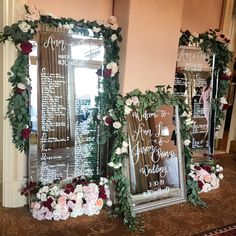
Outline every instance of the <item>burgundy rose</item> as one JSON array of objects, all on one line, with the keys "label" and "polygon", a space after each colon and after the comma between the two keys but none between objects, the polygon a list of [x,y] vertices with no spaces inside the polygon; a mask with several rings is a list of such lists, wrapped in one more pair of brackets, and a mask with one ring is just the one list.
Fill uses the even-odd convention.
[{"label": "burgundy rose", "polygon": [[21,52],[24,54],[30,54],[28,53],[32,52],[32,47],[33,47],[31,43],[27,41],[28,42],[23,42],[20,44]]},{"label": "burgundy rose", "polygon": [[112,125],[114,121],[113,121],[112,117],[108,116],[107,116],[104,121],[105,124],[110,126],[111,125]]},{"label": "burgundy rose", "polygon": [[223,104],[222,110],[227,110],[229,108],[229,104]]},{"label": "burgundy rose", "polygon": [[201,170],[201,167],[199,166],[194,166],[194,169],[199,170]]},{"label": "burgundy rose", "polygon": [[65,191],[63,191],[67,193],[67,194],[71,192],[74,192],[74,186],[71,184],[67,184],[65,188]]},{"label": "burgundy rose", "polygon": [[207,165],[203,166],[202,165],[202,169],[206,170],[209,174],[211,171],[211,167],[209,166],[205,166]]},{"label": "burgundy rose", "polygon": [[96,73],[97,73],[98,76],[103,76],[105,78],[109,78],[111,75],[111,69],[104,68],[102,71],[102,68],[99,68]]},{"label": "burgundy rose", "polygon": [[30,137],[31,130],[28,128],[24,128],[21,133],[22,138],[27,139]]},{"label": "burgundy rose", "polygon": [[104,186],[99,186],[99,198],[103,198],[101,199],[106,200],[107,198],[107,196],[105,192]]},{"label": "burgundy rose", "polygon": [[201,190],[202,189],[204,184],[203,183],[202,181],[198,181],[198,186]]},{"label": "burgundy rose", "polygon": [[22,83],[18,83],[15,89],[16,89],[16,91],[18,94],[22,94],[23,90],[24,92],[26,88],[24,84]]},{"label": "burgundy rose", "polygon": [[225,75],[227,74],[222,74],[220,78],[220,80],[226,80],[224,81],[232,80],[232,75],[230,76]]},{"label": "burgundy rose", "polygon": [[53,200],[50,196],[47,200],[42,202],[42,204],[43,206],[48,208],[50,212],[51,210],[52,212],[52,205],[51,205],[53,201]]}]

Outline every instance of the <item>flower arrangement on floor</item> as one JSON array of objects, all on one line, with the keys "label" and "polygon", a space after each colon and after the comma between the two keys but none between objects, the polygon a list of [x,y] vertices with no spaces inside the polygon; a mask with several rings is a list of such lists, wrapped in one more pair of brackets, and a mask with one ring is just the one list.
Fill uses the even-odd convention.
[{"label": "flower arrangement on floor", "polygon": [[191,170],[188,175],[196,182],[199,188],[199,192],[207,192],[211,190],[216,189],[219,187],[220,180],[222,180],[224,176],[223,175],[221,172],[223,171],[223,167],[218,164],[204,164],[194,163],[196,164],[191,164],[190,168]]},{"label": "flower arrangement on floor", "polygon": [[212,106],[216,112],[216,127],[220,128],[223,118],[224,120],[226,105],[222,110],[221,103],[221,98],[225,96],[227,93],[229,82],[232,78],[232,75],[230,70],[228,67],[233,58],[233,54],[229,49],[229,45],[230,41],[220,30],[216,29],[210,29],[203,33],[197,34],[199,33],[190,32],[189,30],[181,31],[181,37],[180,35],[179,45],[186,46],[196,46],[201,48],[203,52],[210,56],[209,57],[207,62],[212,68],[213,58],[213,54],[215,55],[215,59],[214,68],[215,66],[214,75],[214,79],[219,78],[219,88],[217,92],[217,98],[212,101]]},{"label": "flower arrangement on floor", "polygon": [[71,217],[75,217],[80,216],[84,214],[90,216],[99,214],[104,205],[111,207],[112,206],[112,202],[110,198],[110,191],[108,183],[108,179],[101,177],[98,184],[94,182],[89,181],[82,177],[78,177],[69,182],[67,181],[58,180],[48,184],[39,183],[31,182],[23,189],[21,194],[27,196],[29,195],[31,200],[31,204],[30,206],[33,217],[38,220],[65,220]]}]

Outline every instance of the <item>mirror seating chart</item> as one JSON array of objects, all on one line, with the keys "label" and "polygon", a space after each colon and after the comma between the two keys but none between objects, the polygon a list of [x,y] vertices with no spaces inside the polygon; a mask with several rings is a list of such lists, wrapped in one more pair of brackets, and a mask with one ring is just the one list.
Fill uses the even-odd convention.
[{"label": "mirror seating chart", "polygon": [[[30,142],[30,176],[33,181],[50,181],[61,178],[65,179],[77,176],[84,176],[91,177],[97,174],[99,159],[93,151],[93,143],[99,142],[96,128],[90,126],[91,116],[93,110],[95,106],[95,96],[97,96],[98,79],[96,73],[97,69],[102,65],[104,51],[102,39],[72,34],[68,33],[68,30],[64,28],[53,28],[42,24],[39,36],[38,49],[38,84],[32,90],[32,97],[37,99],[31,99],[31,118],[33,129]],[[38,96],[33,95],[34,91]]]},{"label": "mirror seating chart", "polygon": [[134,111],[126,116],[129,145],[129,150],[128,173],[130,181],[130,190],[135,211],[140,212],[168,205],[185,201],[185,197],[184,171],[183,172],[184,166],[182,158],[182,150],[180,140],[178,110],[178,106],[166,105],[161,105],[155,112],[145,111],[142,115],[140,112]]},{"label": "mirror seating chart", "polygon": [[209,143],[208,136],[210,124],[211,110],[211,101],[212,93],[211,84],[212,70],[207,62],[209,56],[204,53],[200,48],[187,46],[181,46],[178,51],[177,65],[176,70],[174,88],[174,93],[178,96],[183,97],[189,106],[189,110],[192,117],[193,122],[192,133],[191,148],[194,149],[208,148]]}]

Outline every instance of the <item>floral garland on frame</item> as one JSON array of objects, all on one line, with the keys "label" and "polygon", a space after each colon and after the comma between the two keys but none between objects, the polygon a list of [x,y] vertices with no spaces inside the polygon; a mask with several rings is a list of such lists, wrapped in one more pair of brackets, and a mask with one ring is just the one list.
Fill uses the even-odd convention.
[{"label": "floral garland on frame", "polygon": [[192,154],[189,146],[190,142],[190,129],[193,123],[188,113],[188,108],[182,99],[177,97],[170,93],[169,89],[170,87],[165,88],[165,86],[156,86],[157,90],[154,92],[149,90],[143,93],[137,89],[129,93],[125,96],[119,96],[115,108],[111,110],[102,118],[105,125],[112,127],[115,129],[116,138],[113,146],[113,150],[111,160],[108,164],[111,171],[111,181],[115,184],[119,205],[118,212],[124,216],[124,221],[128,224],[131,229],[137,229],[137,222],[136,217],[133,211],[129,186],[129,182],[128,178],[124,176],[122,167],[124,166],[124,163],[128,156],[128,148],[127,135],[125,131],[126,121],[125,116],[135,109],[141,113],[143,113],[147,108],[155,111],[160,106],[165,104],[170,105],[179,105],[180,123],[181,129],[180,131],[184,146],[184,152],[186,176],[187,197],[189,202],[195,205],[205,206],[205,203],[200,199],[199,193],[201,190],[196,180],[190,175],[192,163]]},{"label": "floral garland on frame", "polygon": [[[117,24],[116,19],[113,15],[106,21],[88,21],[83,19],[78,21],[70,18],[54,18],[48,15],[40,15],[39,11],[34,7],[25,6],[26,13],[23,15],[23,19],[9,26],[5,26],[3,32],[0,32],[0,42],[4,42],[9,41],[13,42],[17,50],[17,57],[8,75],[9,77],[9,81],[12,85],[12,90],[8,102],[8,106],[6,116],[10,121],[12,128],[12,140],[18,150],[27,152],[29,147],[29,139],[31,131],[30,123],[29,104],[31,90],[29,74],[29,54],[32,50],[32,46],[31,41],[37,33],[39,24],[43,23],[48,25],[51,27],[62,27],[70,30],[70,32],[79,33],[85,36],[89,34],[89,29],[92,30],[95,38],[103,36],[104,44],[106,51],[104,61],[104,67],[98,70],[98,75],[100,75],[104,78],[100,78],[100,91],[99,95],[95,100],[101,114],[105,114],[114,104],[119,90],[119,83],[118,78],[119,74],[118,70],[119,50],[118,42],[122,39],[120,34],[121,29]],[[101,133],[100,137],[105,137],[104,143],[109,139],[111,132],[105,125],[99,128]]]},{"label": "floral garland on frame", "polygon": [[181,31],[181,35],[179,41],[179,45],[186,46],[196,46],[201,48],[203,52],[210,56],[209,57],[208,63],[212,68],[213,59],[211,54],[215,54],[215,70],[214,79],[219,78],[219,83],[218,87],[217,96],[212,102],[212,106],[216,112],[216,129],[219,130],[222,124],[222,122],[225,116],[224,110],[228,108],[227,102],[224,97],[226,95],[230,80],[232,79],[231,71],[228,67],[232,60],[233,56],[232,52],[228,49],[230,41],[219,29],[210,29],[203,33],[197,34],[199,33],[190,32],[189,30]]}]

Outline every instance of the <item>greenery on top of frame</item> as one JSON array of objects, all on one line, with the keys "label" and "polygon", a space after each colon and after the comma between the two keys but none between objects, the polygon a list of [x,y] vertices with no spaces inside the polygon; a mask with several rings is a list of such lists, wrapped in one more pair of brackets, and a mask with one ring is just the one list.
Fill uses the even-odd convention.
[{"label": "greenery on top of frame", "polygon": [[[10,41],[16,46],[17,52],[17,57],[8,75],[9,77],[9,81],[12,85],[12,90],[8,102],[8,107],[6,116],[9,118],[12,129],[12,140],[18,150],[27,152],[29,147],[29,139],[31,131],[29,105],[29,98],[31,91],[29,73],[29,54],[32,50],[33,45],[30,42],[37,33],[40,24],[44,23],[52,27],[61,27],[69,30],[70,33],[78,33],[86,36],[89,34],[89,30],[93,32],[93,36],[97,38],[103,36],[104,46],[106,51],[105,55],[103,68],[98,69],[98,74],[103,76],[105,78],[100,80],[100,90],[102,90],[97,98],[97,105],[103,104],[99,109],[101,114],[104,114],[115,104],[116,96],[119,90],[119,82],[118,78],[119,74],[118,68],[119,52],[118,42],[121,41],[121,29],[117,24],[116,19],[113,15],[106,21],[88,21],[83,19],[78,21],[68,18],[54,18],[48,15],[40,15],[39,11],[34,7],[25,6],[26,11],[22,19],[10,26],[5,26],[3,32],[0,33],[0,42]],[[101,128],[101,132],[108,134],[111,132],[105,126]]]}]

